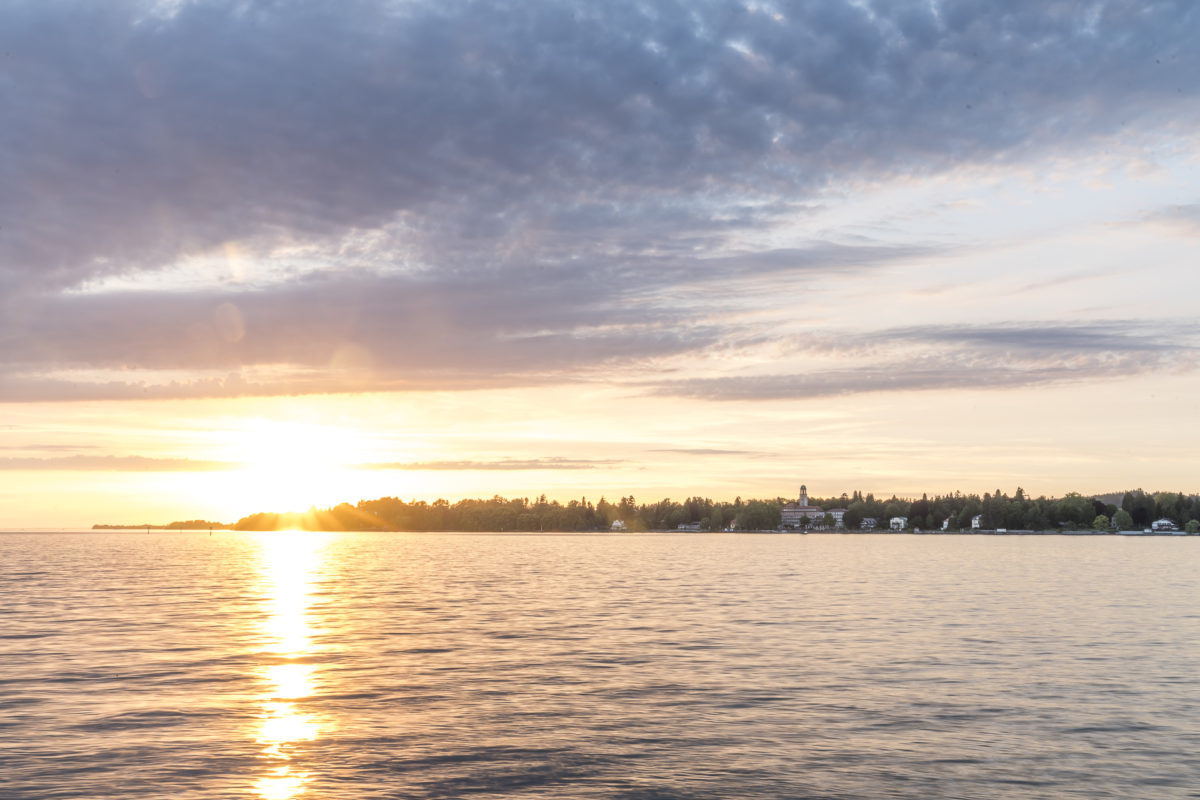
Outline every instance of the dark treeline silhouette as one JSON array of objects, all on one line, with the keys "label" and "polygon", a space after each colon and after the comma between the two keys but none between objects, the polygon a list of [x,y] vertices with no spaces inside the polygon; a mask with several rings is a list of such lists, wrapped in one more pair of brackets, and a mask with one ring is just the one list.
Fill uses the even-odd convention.
[{"label": "dark treeline silhouette", "polygon": [[[682,525],[705,531],[779,529],[785,498],[719,501],[694,496],[680,503],[669,499],[639,504],[632,495],[613,503],[603,498],[594,504],[583,498],[563,504],[541,496],[534,501],[524,498],[465,499],[452,504],[445,500],[405,502],[392,496],[303,512],[258,513],[242,518],[233,527],[238,530],[275,530],[498,531],[609,531],[617,520],[629,531],[675,529]],[[859,530],[865,519],[874,518],[879,528],[887,528],[891,517],[907,517],[907,529],[940,530],[948,519],[947,530],[971,530],[973,517],[980,516],[983,529],[1035,530],[1142,529],[1163,518],[1194,531],[1200,524],[1200,495],[1169,492],[1147,493],[1140,490],[1126,492],[1118,504],[1073,493],[1060,498],[1030,497],[1019,487],[1012,497],[1004,493],[960,494],[904,499],[894,496],[885,500],[860,492],[833,498],[810,498],[809,502],[824,509],[845,508],[845,528]],[[828,523],[814,520],[810,529],[822,529]]]}]

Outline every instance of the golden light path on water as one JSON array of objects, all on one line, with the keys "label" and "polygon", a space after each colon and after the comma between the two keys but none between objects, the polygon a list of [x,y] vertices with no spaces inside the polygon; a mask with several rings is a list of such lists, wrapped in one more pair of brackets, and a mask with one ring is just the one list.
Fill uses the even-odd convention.
[{"label": "golden light path on water", "polygon": [[305,660],[315,652],[309,617],[313,583],[322,563],[322,551],[329,537],[319,533],[288,531],[260,534],[263,593],[270,601],[270,614],[264,624],[264,652],[269,662],[263,673],[265,686],[261,721],[256,742],[264,746],[261,756],[268,764],[268,773],[254,784],[258,796],[267,800],[288,800],[300,796],[312,776],[309,772],[296,770],[291,762],[296,743],[313,741],[328,727],[324,722],[298,709],[297,702],[313,694],[317,667]]}]

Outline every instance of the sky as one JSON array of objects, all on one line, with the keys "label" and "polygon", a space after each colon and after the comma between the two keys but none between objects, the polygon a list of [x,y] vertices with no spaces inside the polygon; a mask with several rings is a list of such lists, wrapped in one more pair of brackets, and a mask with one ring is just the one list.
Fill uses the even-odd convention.
[{"label": "sky", "polygon": [[0,5],[0,527],[62,527],[238,517],[385,496],[413,499],[547,495],[553,499],[795,497],[802,482],[814,496],[1026,489],[1031,495],[1147,489],[1200,491],[1200,47],[1200,7],[1188,0],[838,2],[443,0],[64,2],[18,0]]}]

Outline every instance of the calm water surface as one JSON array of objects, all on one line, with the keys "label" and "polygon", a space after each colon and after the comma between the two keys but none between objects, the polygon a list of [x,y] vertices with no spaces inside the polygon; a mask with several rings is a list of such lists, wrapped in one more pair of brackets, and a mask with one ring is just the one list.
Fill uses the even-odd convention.
[{"label": "calm water surface", "polygon": [[1200,538],[914,536],[262,534],[195,534],[0,534],[0,798],[437,798],[470,797],[621,798],[1200,798]]}]

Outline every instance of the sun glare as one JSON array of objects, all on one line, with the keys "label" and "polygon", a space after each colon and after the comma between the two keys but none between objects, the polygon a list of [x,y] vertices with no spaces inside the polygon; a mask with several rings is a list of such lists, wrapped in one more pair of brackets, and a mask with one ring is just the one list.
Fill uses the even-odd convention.
[{"label": "sun glare", "polygon": [[239,483],[237,491],[246,508],[276,511],[299,511],[314,505],[329,505],[343,500],[352,493],[355,482],[351,466],[364,460],[364,446],[358,434],[348,430],[324,426],[254,419],[244,431],[239,431],[236,444],[231,447],[233,460],[245,465],[238,473]]},{"label": "sun glare", "polygon": [[322,549],[328,541],[327,535],[313,533],[284,532],[260,534],[262,578],[270,616],[263,621],[264,650],[275,662],[264,669],[263,706],[257,740],[263,747],[262,756],[271,764],[271,772],[257,782],[258,795],[266,800],[288,800],[301,794],[310,777],[307,772],[294,772],[290,763],[297,743],[315,740],[322,733],[322,725],[313,715],[304,711],[301,702],[314,694],[317,666],[305,660],[314,654],[313,631],[309,617],[314,581],[321,565]]}]

